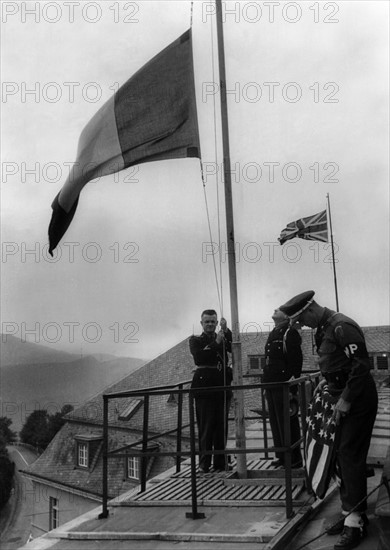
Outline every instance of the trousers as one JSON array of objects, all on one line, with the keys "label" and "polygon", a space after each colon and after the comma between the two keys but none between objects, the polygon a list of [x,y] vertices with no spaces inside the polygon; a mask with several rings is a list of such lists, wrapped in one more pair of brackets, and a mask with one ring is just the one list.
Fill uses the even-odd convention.
[{"label": "trousers", "polygon": [[[285,445],[284,415],[283,406],[283,389],[271,389],[266,391],[266,396],[268,404],[269,418],[274,444],[275,447],[281,447]],[[300,429],[298,415],[290,417],[290,423],[291,445],[299,440],[300,436]],[[302,458],[299,446],[297,446],[292,453],[292,465],[302,463]],[[284,462],[284,452],[275,452],[276,458],[280,460],[283,465]]]},{"label": "trousers", "polygon": [[[225,469],[225,454],[213,454],[212,451],[224,451],[226,446],[227,436],[227,426],[228,414],[230,403],[230,398],[228,395],[225,401],[223,395],[211,399],[203,398],[195,398],[195,404],[196,416],[198,428],[199,444],[199,466],[207,470],[211,467],[212,458],[214,469]],[[211,454],[204,454],[209,451]]]},{"label": "trousers", "polygon": [[371,440],[371,436],[377,412],[378,398],[374,380],[370,375],[367,379],[364,392],[352,405],[349,414],[341,418],[339,427],[338,442],[336,453],[336,470],[340,479],[340,497],[343,511],[350,511],[357,505],[356,511],[363,512],[367,509],[367,500],[362,501],[367,495],[366,463]]}]

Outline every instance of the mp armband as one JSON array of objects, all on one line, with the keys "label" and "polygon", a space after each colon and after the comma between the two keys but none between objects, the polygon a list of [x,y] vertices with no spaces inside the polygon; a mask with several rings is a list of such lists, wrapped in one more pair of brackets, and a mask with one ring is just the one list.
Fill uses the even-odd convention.
[{"label": "mp armband", "polygon": [[365,343],[361,342],[356,342],[358,343],[350,343],[344,347],[344,352],[348,358],[359,357],[368,357],[368,354],[367,349]]}]

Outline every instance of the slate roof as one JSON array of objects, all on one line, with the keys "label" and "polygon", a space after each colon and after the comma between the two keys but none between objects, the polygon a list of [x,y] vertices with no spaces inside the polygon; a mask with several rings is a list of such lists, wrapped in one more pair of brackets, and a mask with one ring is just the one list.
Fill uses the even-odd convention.
[{"label": "slate roof", "polygon": [[[103,425],[103,393],[113,393],[166,385],[172,385],[185,381],[190,382],[194,366],[188,347],[188,338],[142,367],[108,388],[103,392],[95,396],[66,416],[69,420],[86,422],[92,424]],[[150,431],[158,433],[176,428],[176,406],[168,402],[168,395],[154,397],[151,401],[149,423]],[[135,430],[142,430],[143,422],[143,407],[139,408],[127,421],[119,420],[118,416],[131,404],[131,398],[119,398],[109,400],[109,425]]]},{"label": "slate roof", "polygon": [[[191,380],[194,366],[193,360],[189,350],[188,337],[186,339],[123,379],[88,401],[70,413],[67,417],[74,421],[85,421],[95,424],[101,425],[103,421],[103,393],[114,393],[129,390],[133,390],[177,383]],[[153,405],[150,410],[149,424],[150,430],[159,433],[176,427],[176,417],[173,413],[172,404],[167,403],[167,396],[152,398]],[[243,374],[249,374],[248,355],[263,355],[269,332],[255,333],[241,334],[242,350]],[[143,415],[142,406],[127,422],[118,420],[118,416],[130,403],[130,399],[110,399],[109,414],[109,423],[113,426],[128,427],[132,429],[142,429]],[[377,327],[363,327],[366,336],[367,348],[370,353],[378,352],[390,352],[390,326],[381,326]],[[316,355],[312,330],[302,330],[303,370],[316,371]]]},{"label": "slate roof", "polygon": [[[76,466],[76,459],[75,455],[76,451],[75,438],[79,435],[94,435],[102,437],[102,429],[87,429],[82,425],[67,423],[63,427],[56,435],[44,453],[39,457],[28,471],[38,476],[41,476],[54,482],[59,483],[97,495],[101,494],[102,488],[102,476],[100,468],[81,469]],[[110,436],[110,446],[119,439],[117,434],[113,433]],[[113,470],[114,478],[116,478],[115,474],[118,464],[113,463],[109,465]],[[125,489],[125,486],[121,487],[118,483],[114,483],[117,489]],[[127,484],[126,488],[129,489],[134,486],[131,484]]]},{"label": "slate roof", "polygon": [[363,331],[365,335],[366,342],[367,348],[369,353],[377,353],[381,352],[385,353],[389,353],[390,349],[390,326],[371,326],[369,327],[363,327]]},{"label": "slate roof", "polygon": [[[70,413],[66,417],[68,421],[57,434],[43,454],[35,461],[28,471],[32,475],[96,494],[101,494],[102,474],[102,453],[99,447],[94,463],[95,467],[88,470],[83,470],[75,466],[75,439],[79,434],[94,436],[102,434],[103,412],[103,393],[113,393],[172,384],[191,380],[194,366],[189,350],[188,337],[168,351],[159,356],[110,387]],[[139,440],[142,436],[143,414],[143,406],[139,407],[128,420],[121,420],[117,417],[132,403],[130,398],[109,400],[109,445],[112,450]],[[160,434],[165,431],[176,428],[177,408],[175,404],[168,402],[168,395],[150,398],[149,433]],[[376,327],[364,327],[368,351],[374,353],[390,353],[390,326],[378,326]],[[248,372],[248,355],[263,355],[268,332],[262,333],[247,333],[241,335],[242,347],[243,375]],[[109,495],[117,495],[134,486],[134,482],[125,479],[124,470],[124,459],[110,459],[109,474]],[[316,357],[311,330],[303,330],[301,334],[304,359],[303,370],[316,371]],[[260,389],[247,392],[245,407],[247,413],[254,407],[260,407]],[[159,459],[152,473],[154,475],[173,465],[171,458]],[[188,422],[188,400],[184,399],[183,421]],[[259,383],[259,377],[244,378],[244,383]],[[165,440],[164,446],[172,447],[173,443]]]},{"label": "slate roof", "polygon": [[[98,438],[102,439],[102,427],[87,427],[82,424],[67,422],[52,440],[47,448],[29,468],[23,471],[35,478],[62,485],[66,488],[77,489],[95,496],[102,496],[102,442],[98,443],[91,457],[91,463],[89,468],[81,468],[76,465],[76,439],[80,438],[85,439]],[[113,498],[124,492],[134,488],[139,483],[126,477],[124,457],[114,457],[109,459],[109,497]],[[139,437],[133,435],[127,431],[110,429],[109,436],[109,450],[122,448],[138,441]],[[171,467],[175,463],[168,457],[161,457],[158,462],[154,460],[150,463],[148,470],[152,477]]]}]

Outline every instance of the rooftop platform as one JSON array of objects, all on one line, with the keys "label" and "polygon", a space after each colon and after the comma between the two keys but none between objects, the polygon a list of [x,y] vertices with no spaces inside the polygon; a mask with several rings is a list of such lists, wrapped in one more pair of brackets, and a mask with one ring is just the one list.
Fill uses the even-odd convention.
[{"label": "rooftop platform", "polygon": [[[206,504],[199,507],[205,518],[194,520],[186,517],[186,512],[191,512],[191,506],[173,503],[162,506],[156,503],[154,507],[145,501],[144,505],[131,505],[131,495],[123,495],[122,499],[110,503],[110,515],[105,519],[98,519],[101,508],[97,508],[59,528],[48,533],[24,546],[23,550],[122,550],[171,550],[175,548],[182,550],[283,550],[298,550],[304,543],[307,550],[332,550],[338,536],[329,536],[324,533],[326,526],[339,511],[339,500],[337,488],[333,486],[325,500],[315,502],[311,498],[305,505],[296,505],[294,518],[286,519],[284,501],[275,502],[274,506],[263,506],[238,503],[233,500],[221,502],[216,506]],[[376,491],[369,499],[368,516],[370,521],[368,536],[359,546],[359,550],[376,550],[378,538],[378,519],[375,515]],[[369,492],[379,484],[382,468],[375,468],[375,476],[368,479]],[[204,480],[205,485],[211,486],[223,481],[224,475],[219,473],[214,480],[212,475]],[[302,490],[299,501],[307,494]]]},{"label": "rooftop platform", "polygon": [[[114,548],[172,548],[172,542],[178,543],[178,548],[216,548],[216,543],[221,543],[226,550],[230,548],[257,549],[267,548],[276,535],[280,536],[291,521],[286,518],[284,471],[272,469],[271,460],[258,460],[248,461],[248,479],[239,480],[234,468],[228,472],[215,472],[211,470],[209,474],[197,474],[198,512],[205,516],[196,520],[186,516],[192,513],[190,463],[184,463],[181,472],[176,473],[175,468],[150,481],[144,494],[135,489],[109,502],[109,517],[99,520],[100,507],[28,544],[25,548],[90,548]],[[302,470],[294,470],[293,501],[295,517],[308,500],[314,501],[306,492],[303,485],[304,479]],[[266,480],[253,477],[259,472],[263,472]]]},{"label": "rooftop platform", "polygon": [[[233,471],[196,474],[198,511],[205,516],[194,520],[186,515],[192,512],[190,463],[184,463],[181,472],[177,473],[174,468],[149,481],[143,494],[138,487],[109,502],[109,516],[103,519],[97,518],[102,510],[101,506],[25,545],[22,550],[161,550],[252,550],[300,550],[303,545],[305,550],[332,550],[338,537],[325,535],[325,529],[340,511],[338,489],[334,484],[323,501],[316,500],[305,491],[303,470],[293,470],[293,517],[286,518],[284,471],[272,469],[271,461],[248,456],[248,479],[238,480],[233,464]],[[370,521],[367,538],[358,546],[359,550],[377,550],[381,522],[375,513],[378,494],[377,488],[380,483],[386,454],[389,444],[390,408],[388,387],[380,390],[380,404],[369,456],[369,463],[374,466],[375,476],[368,478],[368,492],[373,491],[368,500],[368,517]],[[252,423],[249,438],[254,438],[257,433]]]}]

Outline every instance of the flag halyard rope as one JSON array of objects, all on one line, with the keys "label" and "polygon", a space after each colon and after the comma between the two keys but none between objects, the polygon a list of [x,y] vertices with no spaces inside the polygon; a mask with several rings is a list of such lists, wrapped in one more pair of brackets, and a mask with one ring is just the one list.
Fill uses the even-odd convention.
[{"label": "flag halyard rope", "polygon": [[[203,167],[202,163],[202,159],[200,159],[201,167],[202,184],[203,188],[205,204],[206,213],[208,225],[209,235],[211,245],[213,242],[212,232],[211,225],[209,210],[207,198],[206,188],[205,184]],[[217,269],[215,255],[214,250],[212,254],[215,279],[217,292],[219,306],[220,312],[222,308],[221,296],[218,279]]]},{"label": "flag halyard rope", "polygon": [[[221,260],[221,225],[220,200],[218,177],[218,165],[217,161],[218,157],[218,151],[216,111],[216,101],[215,94],[213,94],[213,122],[214,144],[214,155],[215,163],[217,167],[216,172],[216,192],[217,214],[218,251],[215,253],[213,246],[213,238],[210,218],[210,214],[207,197],[206,183],[204,174],[202,157],[200,160],[201,166],[201,173],[205,204],[207,218],[210,241],[212,248],[212,253],[214,273],[218,299],[220,314],[222,318],[224,315],[223,290],[222,261]],[[215,39],[213,29],[213,23],[211,20],[210,30],[211,36],[212,81],[215,82],[215,68],[214,57],[215,53],[214,44]],[[217,271],[216,258],[217,253],[218,257],[219,269]],[[192,23],[192,17],[193,1],[191,4],[191,25]],[[218,276],[218,272],[219,270],[219,279]]]}]

